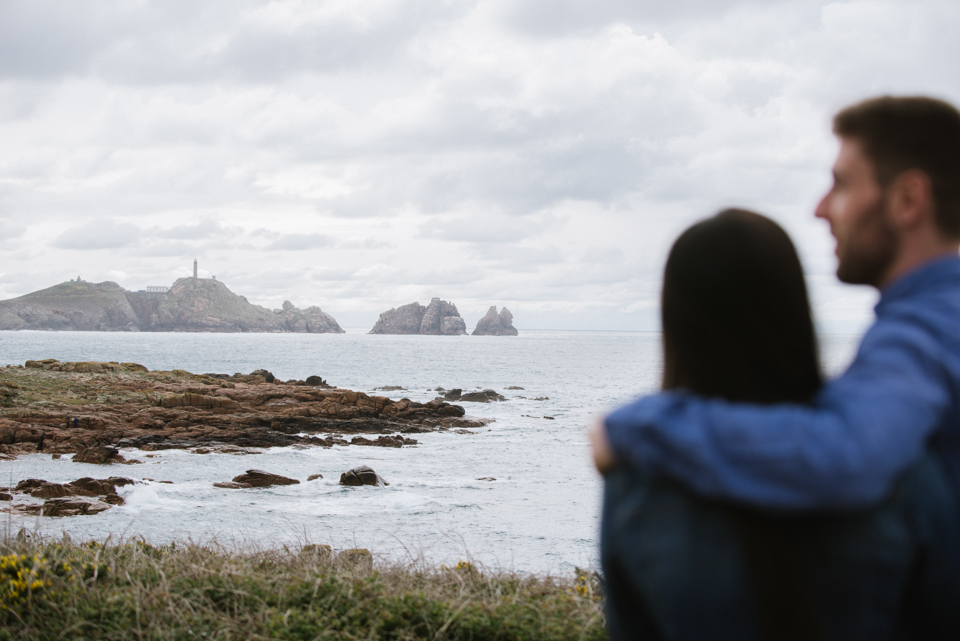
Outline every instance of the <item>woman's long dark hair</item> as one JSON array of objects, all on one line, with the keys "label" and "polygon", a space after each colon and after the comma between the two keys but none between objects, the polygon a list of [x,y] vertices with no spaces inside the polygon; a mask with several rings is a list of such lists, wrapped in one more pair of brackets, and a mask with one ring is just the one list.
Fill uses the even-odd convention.
[{"label": "woman's long dark hair", "polygon": [[[795,247],[783,229],[770,219],[746,210],[728,209],[687,229],[674,243],[665,268],[661,303],[664,356],[663,389],[683,388],[699,395],[755,403],[809,403],[822,384],[816,339],[802,269]],[[794,521],[747,509],[730,507],[744,553],[746,568],[757,608],[761,630],[765,639],[822,639],[823,629],[799,534]]]},{"label": "woman's long dark hair", "polygon": [[661,303],[664,355],[663,389],[684,388],[702,396],[757,403],[809,402],[822,383],[818,360],[817,345],[802,269],[794,245],[783,229],[770,219],[746,210],[728,209],[687,229],[674,243],[665,268]]}]

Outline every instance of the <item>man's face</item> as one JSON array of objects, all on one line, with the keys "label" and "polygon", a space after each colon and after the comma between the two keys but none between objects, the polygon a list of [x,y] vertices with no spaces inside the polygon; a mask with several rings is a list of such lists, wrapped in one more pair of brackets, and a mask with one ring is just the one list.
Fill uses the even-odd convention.
[{"label": "man's face", "polygon": [[860,141],[844,138],[833,169],[834,184],[816,208],[815,216],[828,221],[836,241],[836,254],[838,258],[837,276],[843,283],[879,285],[883,282],[887,270],[895,258],[898,243],[896,234],[888,220],[883,188],[877,180],[873,164],[864,153]]}]

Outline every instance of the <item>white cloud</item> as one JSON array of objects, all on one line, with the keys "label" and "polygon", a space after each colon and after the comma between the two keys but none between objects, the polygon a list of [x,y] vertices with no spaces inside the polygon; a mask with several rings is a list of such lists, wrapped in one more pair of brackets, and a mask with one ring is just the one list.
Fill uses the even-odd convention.
[{"label": "white cloud", "polygon": [[140,229],[133,224],[104,220],[89,222],[79,226],[67,229],[51,242],[53,246],[61,249],[90,250],[116,249],[128,246],[136,242],[140,235]]},{"label": "white cloud", "polygon": [[835,283],[830,235],[810,213],[826,183],[835,145],[829,133],[829,115],[844,103],[880,92],[929,93],[960,101],[960,5],[936,0],[823,2],[818,0],[633,2],[626,0],[448,0],[213,2],[103,0],[50,7],[26,1],[0,2],[0,272],[5,275],[0,295],[20,294],[67,278],[108,279],[111,271],[126,274],[123,286],[157,284],[188,272],[193,256],[237,292],[271,307],[287,298],[374,322],[379,311],[437,294],[481,315],[490,304],[508,305],[523,328],[524,317],[574,327],[654,327],[662,261],[673,238],[690,222],[733,204],[773,215],[793,234],[810,277],[818,318],[831,327],[859,327],[871,314],[869,299]]}]

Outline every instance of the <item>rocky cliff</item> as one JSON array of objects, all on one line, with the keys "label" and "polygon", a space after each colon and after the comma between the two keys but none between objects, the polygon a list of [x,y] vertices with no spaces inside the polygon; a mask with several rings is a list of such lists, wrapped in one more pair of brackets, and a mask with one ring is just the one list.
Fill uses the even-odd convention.
[{"label": "rocky cliff", "polygon": [[335,319],[315,306],[301,311],[286,300],[282,310],[274,311],[249,303],[245,297],[236,295],[221,282],[211,279],[183,278],[176,281],[169,291],[162,293],[129,292],[113,282],[95,283],[71,281],[17,298],[0,302],[0,330],[34,329],[39,330],[232,332],[266,332],[343,333]]},{"label": "rocky cliff", "polygon": [[427,308],[416,302],[383,312],[369,334],[410,334],[433,335],[466,335],[466,326],[455,305],[437,298],[433,298]]},{"label": "rocky cliff", "polygon": [[91,283],[87,282],[68,281],[55,286],[16,298],[0,302],[0,330],[37,329],[99,331],[139,331],[140,320],[127,297],[127,292],[114,282]]},{"label": "rocky cliff", "polygon": [[472,335],[518,336],[518,330],[512,325],[513,317],[510,311],[504,306],[498,314],[495,306],[491,306],[485,316],[479,320],[475,329]]}]

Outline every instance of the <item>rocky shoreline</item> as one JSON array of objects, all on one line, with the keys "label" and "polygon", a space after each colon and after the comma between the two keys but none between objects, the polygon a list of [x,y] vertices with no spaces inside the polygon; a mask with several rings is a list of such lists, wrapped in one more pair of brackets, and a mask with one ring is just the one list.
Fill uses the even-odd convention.
[{"label": "rocky shoreline", "polygon": [[[153,371],[135,363],[67,362],[48,359],[0,368],[0,459],[41,452],[57,455],[80,453],[91,448],[137,448],[144,451],[192,449],[201,453],[218,450],[290,446],[325,447],[353,445],[404,447],[417,443],[409,434],[457,428],[480,428],[490,420],[465,417],[464,407],[436,399],[424,404],[331,387],[318,377],[310,377],[305,381],[281,381],[262,369],[250,375],[194,374],[183,370]],[[103,462],[127,462],[119,455]],[[373,440],[360,434],[377,435]]]}]

